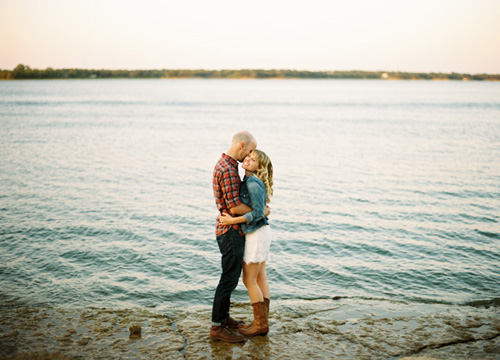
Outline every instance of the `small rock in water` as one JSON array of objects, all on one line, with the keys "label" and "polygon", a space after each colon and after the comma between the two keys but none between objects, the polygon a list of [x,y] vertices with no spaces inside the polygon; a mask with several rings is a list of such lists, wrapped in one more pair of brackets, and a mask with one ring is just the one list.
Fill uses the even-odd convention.
[{"label": "small rock in water", "polygon": [[141,337],[141,326],[135,325],[131,325],[129,328],[130,334],[129,338],[132,339],[140,339]]}]

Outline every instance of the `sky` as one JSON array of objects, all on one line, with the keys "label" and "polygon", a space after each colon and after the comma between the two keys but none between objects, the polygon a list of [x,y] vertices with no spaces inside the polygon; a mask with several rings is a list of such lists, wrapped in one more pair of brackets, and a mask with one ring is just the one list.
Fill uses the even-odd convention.
[{"label": "sky", "polygon": [[324,70],[343,70],[482,73],[500,74],[500,0],[305,0],[301,1],[261,0],[246,1],[228,0],[0,0],[0,69],[12,69],[20,63],[36,68],[149,69],[286,69],[319,71]]}]

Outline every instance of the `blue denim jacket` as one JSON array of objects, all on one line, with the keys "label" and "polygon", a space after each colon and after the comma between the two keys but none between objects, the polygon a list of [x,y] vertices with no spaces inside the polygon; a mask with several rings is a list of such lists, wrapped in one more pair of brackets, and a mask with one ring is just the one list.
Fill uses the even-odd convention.
[{"label": "blue denim jacket", "polygon": [[267,196],[265,185],[262,181],[255,176],[250,175],[250,176],[244,178],[241,185],[240,192],[240,200],[246,205],[250,206],[253,210],[250,212],[243,215],[248,222],[241,224],[242,231],[246,234],[254,231],[265,225],[268,225],[268,220],[265,216],[265,208]]}]

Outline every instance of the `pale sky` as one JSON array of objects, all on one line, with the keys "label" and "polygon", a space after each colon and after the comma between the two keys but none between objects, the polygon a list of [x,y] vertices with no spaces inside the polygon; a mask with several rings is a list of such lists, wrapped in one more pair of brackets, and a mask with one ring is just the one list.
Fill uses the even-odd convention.
[{"label": "pale sky", "polygon": [[305,1],[257,0],[250,1],[222,0],[0,0],[0,69],[12,69],[20,63],[36,68],[177,69],[262,69],[404,71],[421,72],[500,73],[500,0],[309,0]]}]

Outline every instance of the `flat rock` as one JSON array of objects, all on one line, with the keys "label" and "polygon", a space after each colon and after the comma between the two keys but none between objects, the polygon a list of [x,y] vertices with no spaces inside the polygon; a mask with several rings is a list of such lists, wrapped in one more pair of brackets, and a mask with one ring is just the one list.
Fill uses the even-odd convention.
[{"label": "flat rock", "polygon": [[[389,359],[500,359],[500,309],[496,307],[481,307],[434,304],[411,304],[379,300],[347,299],[337,299],[308,301],[294,300],[272,301],[271,306],[269,335],[246,339],[244,343],[232,344],[211,340],[208,335],[210,326],[210,307],[172,308],[161,314],[152,309],[106,309],[96,308],[79,310],[22,308],[1,307],[0,358],[5,359],[233,359]],[[251,309],[249,304],[235,303],[232,307],[232,317],[251,322]],[[138,337],[130,339],[131,327]]]}]

